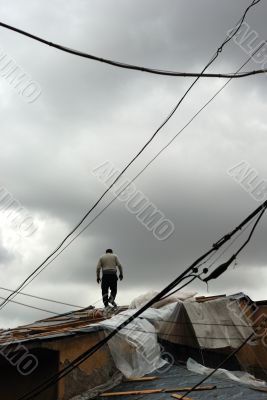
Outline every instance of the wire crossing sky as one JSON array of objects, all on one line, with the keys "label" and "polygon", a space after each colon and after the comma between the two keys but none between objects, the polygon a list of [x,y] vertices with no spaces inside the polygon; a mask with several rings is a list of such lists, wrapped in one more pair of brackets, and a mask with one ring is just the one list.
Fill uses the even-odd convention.
[{"label": "wire crossing sky", "polygon": [[[267,200],[262,205],[255,210],[249,215],[235,228],[220,239],[207,251],[196,260],[178,276],[175,280],[170,283],[142,307],[136,311],[133,315],[129,317],[115,329],[110,332],[106,337],[85,351],[69,363],[67,367],[62,368],[59,372],[50,377],[34,388],[27,393],[18,398],[18,400],[31,400],[48,388],[52,386],[61,379],[67,375],[95,353],[96,352],[121,330],[125,328],[131,322],[142,314],[147,309],[162,298],[164,297],[187,276],[204,260],[211,254],[217,251],[226,243],[238,232],[249,223],[250,223],[253,218],[257,216],[257,218],[251,230],[249,237],[241,246],[237,253],[243,250],[249,242],[253,234],[267,207]],[[255,334],[253,333],[236,349],[233,355],[247,343],[247,341]],[[223,360],[226,361],[229,357],[229,355]],[[221,362],[218,368],[225,363]]]},{"label": "wire crossing sky", "polygon": [[[188,88],[194,78],[178,79],[109,66],[62,52],[2,28],[0,49],[1,107],[1,194],[5,193],[33,219],[35,229],[31,236],[21,236],[4,207],[0,213],[0,269],[2,288],[16,288],[32,271],[32,266],[40,264],[71,230],[106,188],[91,172],[106,161],[122,172],[126,160],[131,160],[156,130]],[[38,297],[60,300],[65,303],[91,305],[99,298],[99,289],[95,281],[95,265],[105,248],[111,247],[117,252],[125,268],[125,280],[119,284],[118,304],[127,304],[136,296],[147,291],[147,281],[151,290],[159,290],[163,284],[162,267],[166,273],[163,277],[174,276],[219,232],[227,231],[232,222],[237,221],[262,198],[267,173],[265,160],[266,136],[266,114],[265,73],[242,79],[234,79],[222,95],[210,100],[222,87],[219,79],[201,79],[165,127],[121,179],[134,182],[135,192],[146,198],[172,222],[175,229],[171,237],[161,243],[127,208],[127,202],[114,201],[110,192],[90,216],[62,247],[38,272],[30,293]],[[145,0],[140,8],[133,0],[114,4],[106,0],[92,1],[90,5],[80,1],[66,4],[59,0],[49,6],[42,0],[37,5],[31,0],[24,6],[16,0],[2,6],[1,21],[85,53],[98,54],[110,60],[133,61],[136,66],[150,66],[163,71],[201,71],[210,57],[211,49],[216,49],[250,3],[241,1],[214,4],[206,0],[200,4],[190,0],[177,3]],[[247,13],[241,32],[223,50],[221,55],[207,73],[234,71],[254,54],[244,71],[265,70],[264,49],[256,55],[255,50],[266,40],[265,1]],[[238,277],[238,268],[232,269],[218,281],[209,281],[209,293],[230,293],[242,290],[255,300],[264,298],[267,279],[265,272],[265,226],[260,224],[255,244],[248,253],[242,253],[237,261],[244,274]],[[9,303],[1,313],[1,328],[21,325],[43,317],[40,311]],[[205,294],[203,284],[197,279],[191,283],[192,290]],[[42,90],[33,102],[27,102],[30,90],[38,87]],[[249,178],[242,183],[242,176],[227,171],[236,171],[240,164],[245,166],[243,171]],[[36,298],[34,306],[44,308],[43,300]],[[59,312],[55,303],[46,307],[53,312]],[[13,77],[25,73],[20,84]],[[249,48],[250,34],[256,39]],[[184,128],[187,134],[174,137]],[[52,261],[55,268],[46,268]],[[80,240],[73,240],[77,234]]]},{"label": "wire crossing sky", "polygon": [[[162,70],[154,68],[150,68],[124,63],[117,61],[111,60],[86,53],[81,52],[46,40],[30,33],[15,27],[0,21],[0,27],[7,29],[37,41],[41,43],[76,56],[85,58],[107,64],[115,67],[149,73],[158,75],[178,77],[198,77],[202,78],[206,77],[213,78],[234,78],[232,79],[241,78],[248,77],[248,76],[261,74],[267,72],[267,70],[263,69],[251,71],[244,72],[236,74],[232,73],[204,73],[182,72],[170,71],[166,70]],[[257,4],[261,0],[253,2],[253,5]]]},{"label": "wire crossing sky", "polygon": [[24,286],[46,263],[51,258],[55,255],[57,251],[61,249],[64,244],[71,236],[82,224],[97,206],[105,196],[120,178],[145,150],[158,134],[161,130],[168,122],[170,120],[190,91],[198,81],[200,77],[210,66],[217,58],[222,51],[225,45],[237,34],[243,23],[249,10],[260,2],[262,0],[253,0],[251,4],[246,8],[241,18],[238,22],[235,29],[232,30],[231,34],[227,35],[226,38],[218,48],[215,53],[207,64],[201,72],[200,76],[197,77],[185,92],[176,105],[165,119],[160,125],[150,138],[131,160],[123,169],[121,172],[94,204],[86,213],[78,223],[53,251],[45,259],[27,278],[23,280],[23,281],[12,294],[9,295],[0,305],[0,310],[7,304],[9,300],[15,297],[15,296]]}]

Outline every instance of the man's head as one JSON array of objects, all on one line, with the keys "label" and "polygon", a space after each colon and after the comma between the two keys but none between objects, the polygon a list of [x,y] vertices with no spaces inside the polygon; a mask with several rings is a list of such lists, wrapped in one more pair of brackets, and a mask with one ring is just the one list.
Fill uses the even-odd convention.
[{"label": "man's head", "polygon": [[112,254],[113,252],[113,250],[112,249],[108,249],[107,248],[106,253],[108,253]]}]

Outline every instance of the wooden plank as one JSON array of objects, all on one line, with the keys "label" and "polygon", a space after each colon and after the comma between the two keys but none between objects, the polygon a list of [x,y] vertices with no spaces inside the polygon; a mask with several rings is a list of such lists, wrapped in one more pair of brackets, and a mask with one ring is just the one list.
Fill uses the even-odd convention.
[{"label": "wooden plank", "polygon": [[110,397],[115,396],[132,395],[141,395],[148,394],[161,393],[165,390],[163,389],[147,389],[143,390],[137,390],[122,392],[106,392],[101,394],[100,397]]},{"label": "wooden plank", "polygon": [[[166,392],[164,393],[183,392],[187,392],[188,390],[192,390],[193,387],[187,386],[185,387],[181,387],[170,389],[163,389],[165,388],[157,389],[152,389],[134,390],[130,390],[126,392],[106,392],[101,394],[100,397],[104,397],[123,396],[133,395],[144,394],[148,394],[161,393]],[[198,386],[193,390],[195,391],[210,390],[216,389],[216,385],[207,385],[205,386]],[[178,394],[173,394],[172,397],[179,399],[183,396]],[[145,378],[154,378],[158,379],[158,377],[142,377]],[[193,400],[188,397],[185,397],[185,400]],[[141,378],[137,378],[135,379],[140,379]]]},{"label": "wooden plank", "polygon": [[[174,394],[171,396],[177,399],[181,399],[183,396],[184,395]],[[184,397],[183,400],[193,400],[193,399],[188,397]]]},{"label": "wooden plank", "polygon": [[160,378],[157,376],[148,376],[146,377],[136,377],[127,379],[127,382],[133,382],[131,381],[135,382],[150,381],[158,380]]},{"label": "wooden plank", "polygon": [[[189,390],[192,390],[192,387],[177,387],[179,388],[167,389],[162,388],[160,389],[150,389],[136,390],[121,392],[106,392],[101,394],[100,396],[103,397],[124,396],[122,395],[141,395],[159,393],[167,392],[165,393],[181,392],[185,392]],[[199,386],[194,389],[194,391],[199,391],[212,390],[216,388],[216,386],[214,385],[202,385],[204,386]],[[181,398],[180,397],[176,397],[181,395],[175,394],[171,397]],[[145,377],[148,378],[154,378],[158,379],[158,377]]]},{"label": "wooden plank", "polygon": [[[164,389],[164,392],[169,393],[177,392],[181,392],[185,391],[185,392],[192,389],[194,387],[177,387],[179,388],[168,389]],[[203,386],[199,386],[194,389],[193,390],[195,391],[201,391],[217,389],[215,385],[201,385]]]}]

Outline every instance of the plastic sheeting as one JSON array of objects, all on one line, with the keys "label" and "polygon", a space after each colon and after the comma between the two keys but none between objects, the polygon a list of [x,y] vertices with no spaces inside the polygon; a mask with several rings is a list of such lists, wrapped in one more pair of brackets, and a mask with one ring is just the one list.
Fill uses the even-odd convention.
[{"label": "plastic sheeting", "polygon": [[[161,358],[161,348],[158,342],[157,329],[150,320],[155,320],[169,318],[175,305],[171,305],[163,309],[157,310],[150,308],[143,313],[141,318],[136,318],[124,328],[117,333],[108,343],[111,354],[117,368],[128,378],[145,375],[163,367],[167,362]],[[134,314],[137,310],[127,310],[107,320],[103,321],[98,324],[105,328],[106,333],[114,330],[130,316]]]},{"label": "plastic sheeting", "polygon": [[[266,382],[257,379],[252,375],[246,372],[236,371],[234,372],[223,369],[219,369],[212,375],[215,377],[220,379],[224,379],[231,380],[236,382],[250,387],[259,388],[263,388],[267,389],[267,385]],[[190,357],[187,362],[187,368],[188,370],[202,375],[206,375],[210,374],[214,370],[206,367],[198,363]]]},{"label": "plastic sheeting", "polygon": [[[161,357],[162,350],[157,338],[173,343],[209,349],[216,349],[229,347],[236,348],[254,331],[249,322],[242,313],[237,299],[226,297],[197,303],[191,294],[181,294],[187,300],[173,302],[161,308],[149,308],[133,321],[115,335],[108,343],[111,354],[117,368],[126,377],[142,376],[163,367],[166,362]],[[106,333],[114,330],[130,316],[135,313],[137,309],[129,309],[97,324],[104,328]],[[143,301],[147,301],[153,294],[147,293],[134,304],[141,305]]]},{"label": "plastic sheeting", "polygon": [[200,347],[210,349],[215,349],[228,347],[237,348],[253,331],[251,324],[244,315],[237,300],[230,297],[226,297],[201,303],[195,302],[184,302],[184,306],[190,320]]},{"label": "plastic sheeting", "polygon": [[164,315],[162,319],[156,317],[154,321],[151,318],[150,320],[155,326],[158,332],[158,337],[162,340],[177,344],[190,346],[194,347],[198,346],[198,342],[195,336],[194,330],[185,308],[185,302],[180,301],[163,308],[165,309],[168,307],[170,312],[168,316]]},{"label": "plastic sheeting", "polygon": [[[163,307],[164,307],[169,304],[190,299],[193,299],[197,292],[181,292],[177,294],[167,297],[166,299],[160,300],[152,305],[151,308],[155,308],[157,309]],[[154,291],[150,291],[133,299],[129,306],[129,309],[139,309],[142,307],[149,301],[159,293],[159,292]]]},{"label": "plastic sheeting", "polygon": [[253,332],[250,321],[247,319],[239,305],[239,298],[231,296],[202,302],[197,302],[193,299],[189,298],[183,301],[177,301],[162,308],[153,311],[152,315],[146,314],[148,319],[155,327],[158,333],[159,338],[172,343],[194,347],[199,347],[209,349],[216,349],[229,347],[236,348]]}]

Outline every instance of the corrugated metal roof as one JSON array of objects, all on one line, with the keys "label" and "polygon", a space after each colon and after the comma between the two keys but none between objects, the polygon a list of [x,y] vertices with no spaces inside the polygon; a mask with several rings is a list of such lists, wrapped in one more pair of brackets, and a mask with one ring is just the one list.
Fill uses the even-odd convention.
[{"label": "corrugated metal roof", "polygon": [[[204,376],[188,371],[184,366],[174,365],[168,372],[161,373],[159,372],[150,374],[159,377],[159,379],[148,382],[138,382],[130,381],[124,382],[112,389],[111,392],[124,392],[134,390],[157,389],[170,389],[180,387],[190,386],[191,387],[198,383]],[[197,392],[191,392],[187,397],[191,398],[194,400],[209,400],[213,399],[220,400],[235,400],[239,399],[246,400],[260,400],[267,399],[267,394],[236,383],[229,380],[220,380],[211,376],[203,385],[207,385],[209,384],[216,385],[216,389]],[[170,393],[159,392],[161,393],[157,393],[142,395],[125,395],[113,397],[98,397],[99,400],[138,400],[145,397],[148,400],[169,400],[173,399]],[[175,393],[182,395],[184,392]]]}]

